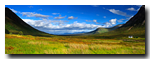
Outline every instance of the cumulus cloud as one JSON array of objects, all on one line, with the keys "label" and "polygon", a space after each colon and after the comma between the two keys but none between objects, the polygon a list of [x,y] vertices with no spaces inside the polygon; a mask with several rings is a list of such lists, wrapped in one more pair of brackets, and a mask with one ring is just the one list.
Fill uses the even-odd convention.
[{"label": "cumulus cloud", "polygon": [[133,11],[137,11],[135,8],[131,7],[132,8],[127,8],[127,10]]},{"label": "cumulus cloud", "polygon": [[67,18],[69,19],[73,19],[75,17],[71,16],[69,17]]},{"label": "cumulus cloud", "polygon": [[54,15],[61,14],[59,13],[51,13]]},{"label": "cumulus cloud", "polygon": [[105,24],[104,27],[108,27],[112,26],[116,24],[116,20],[118,19],[110,19],[112,20],[108,20],[110,21],[108,22],[103,23]]},{"label": "cumulus cloud", "polygon": [[68,17],[68,19],[77,19],[79,17],[75,17],[72,16]]},{"label": "cumulus cloud", "polygon": [[[22,19],[27,23],[31,25],[31,26],[42,31],[47,32],[53,34],[51,33],[55,34],[53,33],[57,34],[61,32],[63,32],[60,34],[67,33],[71,33],[72,32],[73,33],[78,32],[82,32],[91,31],[99,27],[104,27],[100,25],[88,24],[84,23],[80,23],[76,21],[75,22],[70,24],[66,24],[67,21],[57,20],[45,20],[47,19],[43,20],[36,20],[26,19]],[[61,25],[59,24],[54,24],[57,23],[61,23]]]},{"label": "cumulus cloud", "polygon": [[116,20],[118,19],[111,19],[109,22],[114,25],[115,23],[116,25]]},{"label": "cumulus cloud", "polygon": [[34,12],[23,12],[21,13],[23,16],[32,17],[45,18],[51,17],[53,16],[39,14]]},{"label": "cumulus cloud", "polygon": [[109,11],[115,14],[124,16],[129,17],[131,16],[126,14],[126,13],[119,10],[111,9],[109,9]]},{"label": "cumulus cloud", "polygon": [[108,22],[104,23],[105,25],[103,26],[108,27],[112,26],[112,24]]}]

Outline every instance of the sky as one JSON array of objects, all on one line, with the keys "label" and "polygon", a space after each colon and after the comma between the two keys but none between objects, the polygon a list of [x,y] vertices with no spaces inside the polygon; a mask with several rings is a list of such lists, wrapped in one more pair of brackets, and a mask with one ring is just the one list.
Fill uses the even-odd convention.
[{"label": "sky", "polygon": [[109,28],[115,26],[119,24],[124,24],[132,17],[136,14],[141,6],[142,5],[5,5],[5,7],[7,7],[13,11],[16,14],[24,21],[28,24],[35,28],[39,30],[50,34],[61,35],[70,34],[74,34],[88,32],[92,31],[98,28],[99,27]]}]

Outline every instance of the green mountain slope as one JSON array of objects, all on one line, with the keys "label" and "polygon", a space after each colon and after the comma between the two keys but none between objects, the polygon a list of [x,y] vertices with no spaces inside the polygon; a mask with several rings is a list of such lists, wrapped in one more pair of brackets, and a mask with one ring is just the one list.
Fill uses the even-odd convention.
[{"label": "green mountain slope", "polygon": [[116,29],[122,26],[124,24],[120,24],[113,27],[109,28],[104,28],[100,27],[93,31],[85,33],[77,34],[71,34],[74,35],[87,35],[100,34],[105,33]]},{"label": "green mountain slope", "polygon": [[9,34],[7,33],[18,34],[30,35],[41,36],[51,36],[51,35],[40,31],[36,29],[35,29],[26,23],[14,13],[8,8],[5,8],[5,33]]},{"label": "green mountain slope", "polygon": [[126,37],[131,35],[132,36],[137,37],[141,37],[145,38],[145,6],[144,5],[142,6],[141,7],[136,15],[135,15],[126,23],[120,27],[112,31],[105,33],[99,34],[95,34],[92,36],[107,36],[111,37],[109,36],[114,37]]},{"label": "green mountain slope", "polygon": [[126,37],[132,35],[132,36],[145,37],[145,6],[144,5],[142,6],[141,7],[137,13],[137,14],[132,17],[129,21],[124,24],[122,24],[115,26],[111,28],[98,28],[95,30],[87,33],[77,34],[78,35],[90,35],[94,37],[105,37],[103,36],[108,37],[114,38],[117,37]]}]

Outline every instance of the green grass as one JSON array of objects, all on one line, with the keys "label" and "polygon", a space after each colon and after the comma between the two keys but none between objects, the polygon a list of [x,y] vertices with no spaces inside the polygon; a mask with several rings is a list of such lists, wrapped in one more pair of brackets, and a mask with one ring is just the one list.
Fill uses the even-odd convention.
[{"label": "green grass", "polygon": [[[145,42],[127,42],[122,39],[89,39],[85,38],[87,39],[80,38],[82,39],[78,39],[78,35],[77,38],[73,36],[67,36],[63,37],[65,36],[48,37],[43,37],[28,35],[21,35],[9,34],[5,34],[5,53],[8,54],[145,54]],[[143,37],[142,40],[145,40]],[[137,40],[141,40],[140,38]],[[137,39],[132,39],[135,40]]]},{"label": "green grass", "polygon": [[103,28],[102,28],[97,32],[100,33],[104,33],[109,31],[109,29]]}]

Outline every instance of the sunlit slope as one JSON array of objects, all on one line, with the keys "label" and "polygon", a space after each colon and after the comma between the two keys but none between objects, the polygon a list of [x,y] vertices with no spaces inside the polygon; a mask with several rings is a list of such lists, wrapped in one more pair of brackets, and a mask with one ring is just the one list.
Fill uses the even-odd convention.
[{"label": "sunlit slope", "polygon": [[51,36],[51,35],[40,31],[35,29],[26,23],[13,12],[8,8],[5,8],[5,33],[19,34],[31,35],[44,36]]}]

